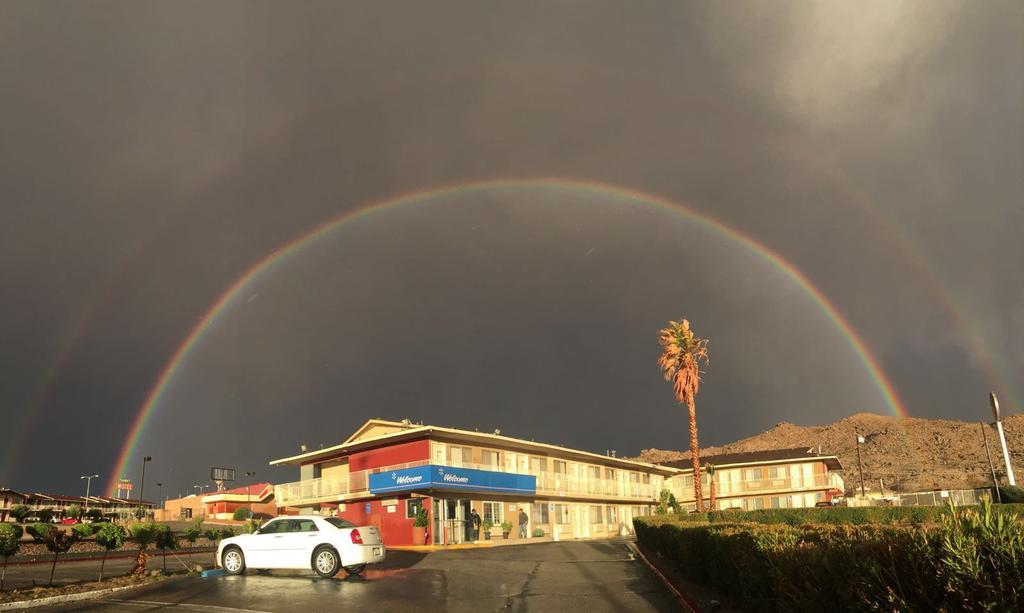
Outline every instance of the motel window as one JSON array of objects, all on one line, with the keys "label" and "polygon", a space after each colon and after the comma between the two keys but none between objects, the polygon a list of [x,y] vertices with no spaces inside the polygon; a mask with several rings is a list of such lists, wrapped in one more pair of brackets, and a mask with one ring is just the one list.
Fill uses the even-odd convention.
[{"label": "motel window", "polygon": [[532,524],[550,524],[549,507],[548,503],[542,502],[537,502],[532,505]]},{"label": "motel window", "polygon": [[607,519],[609,524],[618,523],[619,519],[618,512],[618,507],[609,505],[607,508]]},{"label": "motel window", "polygon": [[456,467],[472,464],[472,449],[468,447],[449,446],[449,464]]},{"label": "motel window", "polygon": [[531,457],[529,461],[530,465],[530,472],[535,474],[547,471],[547,458],[537,457]]},{"label": "motel window", "polygon": [[595,480],[600,480],[600,467],[594,466],[587,466],[587,475],[588,479]]},{"label": "motel window", "polygon": [[760,480],[761,476],[761,470],[758,468],[749,468],[744,470],[744,476],[745,480],[750,481],[755,481]]},{"label": "motel window", "polygon": [[764,498],[760,497],[751,499],[751,508],[756,510],[757,509],[761,509],[765,508],[764,502]]},{"label": "motel window", "polygon": [[492,525],[497,526],[502,522],[502,510],[503,504],[499,502],[483,502],[483,510],[482,521],[485,522],[490,521]]},{"label": "motel window", "polygon": [[784,466],[774,466],[768,468],[768,477],[771,479],[784,479],[788,477],[788,468]]},{"label": "motel window", "polygon": [[554,473],[559,474],[566,474],[566,462],[564,461],[554,460]]},{"label": "motel window", "polygon": [[555,520],[558,524],[565,525],[569,524],[569,509],[567,505],[561,504],[555,504]]},{"label": "motel window", "polygon": [[419,510],[423,508],[423,498],[411,498],[406,501],[406,518],[411,519],[415,518],[419,511]]},{"label": "motel window", "polygon": [[602,513],[602,507],[598,505],[593,505],[589,507],[590,509],[590,524],[603,524]]},{"label": "motel window", "polygon": [[607,468],[605,470],[605,479],[613,482],[617,478],[615,469]]},{"label": "motel window", "polygon": [[482,450],[481,463],[484,466],[495,467],[499,467],[499,452],[492,450]]}]

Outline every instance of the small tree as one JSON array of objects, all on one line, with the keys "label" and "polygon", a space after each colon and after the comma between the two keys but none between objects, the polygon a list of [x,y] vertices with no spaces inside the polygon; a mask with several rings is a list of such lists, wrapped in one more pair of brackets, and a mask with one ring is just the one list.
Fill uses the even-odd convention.
[{"label": "small tree", "polygon": [[99,577],[99,581],[103,581],[103,572],[105,564],[105,560],[110,551],[119,549],[123,546],[125,539],[125,533],[123,527],[110,523],[102,523],[95,535],[95,543],[104,549]]},{"label": "small tree", "polygon": [[672,492],[666,488],[663,488],[660,493],[659,502],[656,509],[656,513],[660,515],[668,514],[669,512],[678,513],[681,511],[680,505]]},{"label": "small tree", "polygon": [[10,515],[19,523],[25,523],[26,518],[30,515],[31,511],[27,505],[21,504],[13,506],[10,511]]},{"label": "small tree", "polygon": [[0,573],[0,592],[3,591],[8,558],[16,554],[20,548],[20,535],[15,525],[3,523],[0,526],[0,554],[4,559],[3,569]]},{"label": "small tree", "polygon": [[177,550],[179,546],[178,538],[170,528],[169,526],[161,524],[156,526],[155,546],[161,550],[163,559],[163,570],[166,574],[166,556],[168,550]]},{"label": "small tree", "polygon": [[39,522],[48,524],[52,522],[54,515],[53,511],[49,509],[40,509],[36,514]]},{"label": "small tree", "polygon": [[140,522],[131,525],[130,530],[130,540],[139,546],[135,567],[132,572],[136,575],[145,574],[147,558],[146,549],[155,541],[157,531],[154,524],[146,522]]},{"label": "small tree", "polygon": [[136,520],[141,520],[145,519],[147,515],[147,511],[142,507],[139,507],[133,510],[133,515]]},{"label": "small tree", "polygon": [[81,506],[77,504],[71,504],[66,510],[66,517],[80,519],[82,515],[83,511]]},{"label": "small tree", "polygon": [[48,550],[54,553],[54,558],[51,567],[51,571],[49,579],[49,585],[52,586],[52,582],[58,557],[60,554],[68,551],[74,543],[75,539],[74,535],[69,534],[59,529],[51,529],[47,534],[44,541]]},{"label": "small tree", "polygon": [[249,518],[250,513],[250,509],[244,507],[240,507],[234,511],[233,516],[234,521],[241,521]]},{"label": "small tree", "polygon": [[102,520],[103,514],[102,516],[102,511],[98,508],[92,508],[87,511],[86,516],[90,519],[95,522]]},{"label": "small tree", "polygon": [[185,529],[183,534],[185,539],[193,546],[197,539],[203,535],[202,527],[203,517],[197,517],[190,526]]}]

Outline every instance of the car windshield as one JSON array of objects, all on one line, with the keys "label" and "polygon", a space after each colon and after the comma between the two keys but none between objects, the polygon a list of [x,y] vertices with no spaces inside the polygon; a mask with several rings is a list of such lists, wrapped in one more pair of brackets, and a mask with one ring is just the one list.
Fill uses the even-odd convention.
[{"label": "car windshield", "polygon": [[356,525],[344,519],[333,517],[327,517],[323,519],[333,526],[340,529],[345,528],[352,528]]}]

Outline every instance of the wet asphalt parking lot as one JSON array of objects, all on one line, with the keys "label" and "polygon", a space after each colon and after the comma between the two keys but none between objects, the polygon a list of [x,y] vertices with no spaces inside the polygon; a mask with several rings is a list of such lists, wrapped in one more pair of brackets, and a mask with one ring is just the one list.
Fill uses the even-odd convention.
[{"label": "wet asphalt parking lot", "polygon": [[38,608],[33,611],[78,611],[129,612],[174,610],[212,613],[290,611],[473,611],[568,611],[591,613],[607,611],[677,611],[680,607],[655,576],[638,560],[634,559],[624,540],[568,542],[443,551],[429,553],[390,551],[386,563],[367,570],[364,577],[320,579],[311,572],[279,571],[268,573],[247,572],[244,576],[207,578],[190,577],[170,580],[157,586],[63,606]]}]

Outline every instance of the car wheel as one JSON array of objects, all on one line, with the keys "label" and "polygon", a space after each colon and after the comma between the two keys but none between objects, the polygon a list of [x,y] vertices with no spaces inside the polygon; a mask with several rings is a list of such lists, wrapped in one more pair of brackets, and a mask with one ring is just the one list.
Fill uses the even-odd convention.
[{"label": "car wheel", "polygon": [[222,559],[222,565],[228,575],[239,575],[245,572],[245,562],[244,555],[240,548],[232,546],[226,549],[223,554]]},{"label": "car wheel", "polygon": [[365,569],[367,565],[365,564],[361,564],[343,567],[348,576],[354,575],[358,575],[362,573]]},{"label": "car wheel", "polygon": [[313,570],[320,576],[326,578],[330,578],[336,575],[340,566],[340,561],[337,553],[331,546],[320,546],[313,552]]}]

